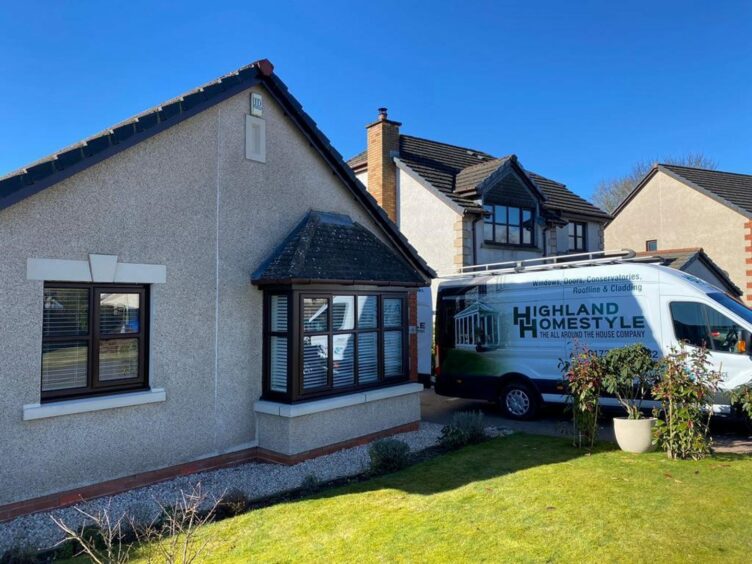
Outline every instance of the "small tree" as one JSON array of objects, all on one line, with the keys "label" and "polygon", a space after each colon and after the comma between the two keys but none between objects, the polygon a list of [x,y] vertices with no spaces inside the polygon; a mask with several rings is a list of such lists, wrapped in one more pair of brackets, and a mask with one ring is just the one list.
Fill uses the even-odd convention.
[{"label": "small tree", "polygon": [[639,419],[641,415],[641,408],[642,402],[655,383],[657,370],[657,363],[653,360],[651,351],[642,344],[636,344],[610,350],[605,354],[603,359],[605,371],[603,381],[604,388],[608,393],[613,394],[626,411],[628,419]]},{"label": "small tree", "polygon": [[669,164],[714,170],[717,166],[716,162],[701,153],[690,153],[683,156],[676,157],[668,156],[662,159],[645,160],[636,163],[628,173],[620,177],[601,181],[598,185],[593,195],[593,202],[608,213],[613,212],[647,174],[655,164],[660,162]]},{"label": "small tree", "polygon": [[602,388],[605,369],[603,359],[596,353],[586,348],[581,349],[577,348],[573,351],[569,361],[561,361],[560,366],[562,370],[564,382],[571,396],[573,420],[573,445],[579,448],[585,446],[589,448],[593,447],[597,438],[598,430],[598,420],[600,412],[599,399]]},{"label": "small tree", "polygon": [[655,429],[655,440],[666,452],[670,459],[701,459],[710,452],[712,443],[709,434],[710,420],[712,416],[712,402],[721,380],[721,372],[709,369],[708,353],[705,347],[688,349],[682,344],[664,358],[661,376],[652,389],[654,398],[661,403],[661,407],[654,410],[654,414],[663,418],[657,422]]}]

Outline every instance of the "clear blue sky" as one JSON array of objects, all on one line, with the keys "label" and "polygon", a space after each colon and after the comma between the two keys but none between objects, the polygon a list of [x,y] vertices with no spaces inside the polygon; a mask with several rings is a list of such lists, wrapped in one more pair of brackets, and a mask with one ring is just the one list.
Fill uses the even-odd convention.
[{"label": "clear blue sky", "polygon": [[624,174],[635,161],[699,151],[716,160],[722,170],[752,173],[752,2],[633,1],[400,2],[206,2],[165,3],[133,1],[4,2],[0,14],[0,174],[15,169],[160,102],[254,60],[269,57],[281,77],[342,154],[348,157],[365,147],[364,125],[375,118],[377,106],[388,105],[390,117],[403,122],[403,132],[499,154],[517,153],[524,166],[565,183],[587,197],[601,179]]}]

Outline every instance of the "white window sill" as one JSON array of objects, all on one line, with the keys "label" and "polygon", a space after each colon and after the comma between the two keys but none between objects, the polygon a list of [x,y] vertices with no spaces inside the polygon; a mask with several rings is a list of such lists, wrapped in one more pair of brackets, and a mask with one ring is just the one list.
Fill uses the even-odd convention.
[{"label": "white window sill", "polygon": [[166,400],[166,394],[164,388],[153,388],[155,389],[105,396],[65,400],[57,402],[28,404],[23,406],[23,420],[27,421],[79,413],[83,413],[103,410],[162,402]]},{"label": "white window sill", "polygon": [[291,418],[327,411],[375,401],[421,392],[424,388],[423,384],[417,383],[405,383],[405,384],[376,389],[340,396],[310,401],[298,404],[289,404],[260,400],[255,403],[254,409],[257,413],[261,413]]}]

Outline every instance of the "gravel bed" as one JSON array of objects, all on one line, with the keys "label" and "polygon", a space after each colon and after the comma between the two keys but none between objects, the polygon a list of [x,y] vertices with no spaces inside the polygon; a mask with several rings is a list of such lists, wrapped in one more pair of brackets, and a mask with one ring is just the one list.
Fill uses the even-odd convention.
[{"label": "gravel bed", "polygon": [[[357,475],[367,470],[369,462],[368,445],[363,445],[302,462],[292,466],[255,462],[233,467],[199,473],[124,492],[115,496],[100,498],[71,507],[19,517],[6,523],[0,523],[0,556],[6,550],[16,547],[39,550],[51,548],[64,537],[51,519],[53,515],[71,526],[79,527],[83,522],[83,517],[75,508],[94,514],[106,508],[111,517],[128,513],[140,522],[148,522],[160,513],[159,504],[173,505],[179,497],[181,492],[190,492],[198,482],[210,501],[219,498],[228,490],[239,489],[252,501],[298,488],[309,475],[322,482]],[[413,453],[437,445],[442,425],[422,422],[418,431],[403,433],[394,437],[407,443]],[[509,434],[507,430],[490,427],[486,430],[491,437]]]}]

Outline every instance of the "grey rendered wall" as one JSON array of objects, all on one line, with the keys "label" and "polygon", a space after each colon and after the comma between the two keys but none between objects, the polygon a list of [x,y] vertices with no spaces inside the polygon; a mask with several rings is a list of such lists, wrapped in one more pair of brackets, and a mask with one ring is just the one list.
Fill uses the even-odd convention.
[{"label": "grey rendered wall", "polygon": [[[265,165],[244,159],[244,129],[250,94],[242,93],[49,189],[0,212],[0,379],[4,388],[0,398],[0,504],[15,501],[250,446],[256,438],[253,404],[261,392],[261,293],[249,284],[249,274],[311,207],[349,214],[381,236],[374,224],[262,89],[265,104],[267,150]],[[89,253],[118,255],[121,262],[167,265],[167,283],[152,286],[152,304],[150,384],[166,389],[166,402],[23,422],[22,405],[39,402],[43,282],[26,280],[26,258],[86,259]]]}]

